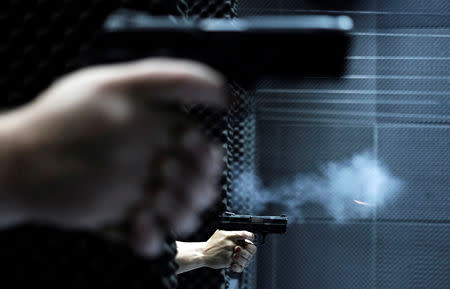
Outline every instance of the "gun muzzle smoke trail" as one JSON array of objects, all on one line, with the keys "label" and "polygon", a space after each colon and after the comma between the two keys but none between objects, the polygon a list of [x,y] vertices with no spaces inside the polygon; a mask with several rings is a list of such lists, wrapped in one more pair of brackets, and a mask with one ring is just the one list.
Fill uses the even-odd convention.
[{"label": "gun muzzle smoke trail", "polygon": [[320,168],[320,174],[298,174],[293,177],[287,178],[269,187],[264,187],[261,181],[254,172],[250,172],[238,175],[236,183],[240,183],[239,188],[234,191],[235,197],[251,200],[254,214],[262,214],[269,204],[282,205],[282,212],[267,212],[271,214],[283,213],[288,215],[290,223],[301,223],[305,217],[302,211],[305,205],[312,204],[317,205],[326,210],[326,214],[338,221],[354,218],[366,218],[371,216],[375,209],[379,209],[387,202],[393,200],[402,187],[402,182],[391,174],[389,170],[385,167],[369,152],[362,152],[347,160],[329,163]]}]

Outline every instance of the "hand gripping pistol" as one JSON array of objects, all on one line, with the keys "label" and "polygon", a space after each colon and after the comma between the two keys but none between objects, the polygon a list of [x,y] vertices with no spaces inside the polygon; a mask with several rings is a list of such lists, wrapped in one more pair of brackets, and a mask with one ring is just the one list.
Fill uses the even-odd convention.
[{"label": "hand gripping pistol", "polygon": [[229,230],[233,231],[240,230],[245,230],[251,232],[255,234],[256,239],[254,243],[257,245],[262,245],[265,241],[265,237],[269,234],[284,234],[286,231],[288,220],[286,216],[287,215],[273,216],[241,215],[238,215],[230,212],[226,212],[223,216],[219,217],[219,224],[218,228],[222,230]]}]

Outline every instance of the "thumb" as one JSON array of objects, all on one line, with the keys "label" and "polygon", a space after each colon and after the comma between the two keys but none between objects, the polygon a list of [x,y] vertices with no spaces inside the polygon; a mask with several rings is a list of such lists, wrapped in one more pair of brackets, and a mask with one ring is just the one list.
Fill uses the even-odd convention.
[{"label": "thumb", "polygon": [[119,92],[125,95],[139,98],[145,101],[164,104],[170,103],[194,104],[192,103],[204,104],[216,107],[223,108],[227,106],[228,102],[227,96],[224,89],[224,79],[220,74],[207,66],[197,62],[185,60],[162,58],[149,59],[111,65],[101,66],[105,71],[101,86],[107,91]]}]

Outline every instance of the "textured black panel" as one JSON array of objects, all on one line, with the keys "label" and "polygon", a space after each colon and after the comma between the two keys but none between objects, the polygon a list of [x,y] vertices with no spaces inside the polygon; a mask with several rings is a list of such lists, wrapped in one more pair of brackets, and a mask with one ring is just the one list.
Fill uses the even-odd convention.
[{"label": "textured black panel", "polygon": [[447,1],[437,0],[430,1],[414,0],[395,1],[385,0],[351,1],[352,0],[334,1],[308,0],[280,0],[276,1],[262,0],[246,0],[238,2],[238,9],[239,15],[249,10],[257,11],[260,13],[266,10],[282,12],[299,13],[299,12],[310,13],[317,10],[322,11],[337,11],[351,13],[361,13],[370,14],[370,12],[378,13],[393,14],[397,13],[406,14],[410,13],[425,14],[430,16],[439,15],[446,15],[450,9],[450,5]]},{"label": "textured black panel", "polygon": [[441,224],[378,224],[375,229],[377,243],[376,250],[376,288],[428,288],[439,289],[450,288],[450,226]]},{"label": "textured black panel", "polygon": [[388,127],[379,129],[379,146],[378,150],[381,161],[389,167],[393,174],[399,177],[405,183],[404,188],[399,196],[378,213],[378,218],[389,220],[414,220],[418,222],[439,221],[450,222],[450,132],[449,127],[434,128],[417,126],[419,127],[403,128]]},{"label": "textured black panel", "polygon": [[20,93],[22,99],[17,99],[17,102],[24,102],[34,97],[54,80],[63,74],[73,70],[80,66],[76,59],[88,51],[96,31],[100,28],[105,17],[114,9],[121,6],[121,1],[116,1],[32,1],[25,7],[23,30],[20,31],[25,42],[23,58],[24,71],[23,80],[24,86]]},{"label": "textured black panel", "polygon": [[[235,96],[237,101],[228,112],[222,113],[216,111],[200,105],[186,108],[190,115],[201,122],[205,132],[217,143],[223,144],[226,153],[225,160],[225,171],[222,180],[222,188],[221,186],[222,199],[214,208],[206,212],[202,218],[204,222],[203,226],[189,238],[182,241],[205,241],[214,233],[216,227],[217,216],[229,210],[229,206],[232,180],[229,176],[231,164],[240,161],[233,150],[239,139],[233,138],[234,131],[239,131],[242,127],[232,121],[241,113],[241,107],[243,103],[239,89],[232,84],[229,84],[229,91]],[[177,3],[177,11],[184,17],[190,18],[221,17],[231,18],[235,16],[235,1],[227,0],[211,0],[207,1],[189,0],[179,0]],[[206,288],[210,289],[219,288],[227,288],[228,278],[226,270],[214,270],[207,268],[203,268],[190,272],[179,275],[179,289],[202,288]]]},{"label": "textured black panel", "polygon": [[[223,200],[213,209],[205,213],[203,217],[204,223],[201,229],[194,233],[192,237],[183,241],[205,241],[210,237],[217,227],[216,223],[218,215],[223,214],[225,210],[237,212],[249,211],[251,204],[248,199],[244,200],[234,197],[233,193],[247,188],[240,187],[237,181],[239,174],[251,170],[254,164],[253,160],[254,154],[255,123],[254,116],[251,110],[252,107],[251,98],[245,96],[244,91],[239,88],[235,83],[229,83],[229,90],[235,100],[228,112],[224,115],[215,111],[202,106],[196,106],[188,109],[190,115],[194,117],[203,123],[204,129],[208,135],[217,141],[223,143],[226,153],[225,160],[226,170],[222,182],[222,196]],[[185,273],[180,276],[179,288],[225,288],[227,283],[229,272],[203,268],[195,271]],[[254,288],[249,287],[254,275],[249,273],[248,269],[241,279],[240,288]]]},{"label": "textured black panel", "polygon": [[[7,15],[5,21],[12,28],[7,30],[10,36],[6,49],[12,74],[4,74],[10,87],[5,102],[2,98],[4,104],[14,105],[26,102],[33,98],[53,81],[63,74],[89,64],[82,61],[82,57],[88,52],[91,45],[106,16],[120,7],[145,10],[154,9],[156,14],[164,13],[163,8],[167,9],[166,14],[175,12],[175,0],[165,1],[166,5],[157,5],[157,1],[137,0],[85,1],[67,0],[63,1],[53,0],[45,0],[41,1],[31,0],[20,6],[20,1],[10,1],[10,11]],[[23,53],[17,53],[23,49]],[[20,82],[16,81],[20,76]]]},{"label": "textured black panel", "polygon": [[[309,288],[373,288],[374,280],[373,261],[374,257],[372,231],[370,224],[354,224],[338,225],[330,223],[316,223],[312,224],[294,225],[288,228],[289,234],[281,237],[275,236],[269,239],[266,245],[259,250],[259,254],[258,288],[281,288],[286,289]],[[270,260],[270,266],[265,265],[266,260]],[[284,250],[279,250],[280,247],[289,248]]]},{"label": "textured black panel", "polygon": [[[338,225],[330,223],[312,223],[289,227],[291,236],[269,238],[268,242],[260,252],[259,283],[265,285],[257,288],[283,288],[287,289],[304,288],[446,288],[450,285],[450,231],[447,225],[393,224],[352,224]],[[289,247],[291,250],[278,250],[277,246]],[[271,266],[267,266],[261,260],[271,260]]]},{"label": "textured black panel", "polygon": [[426,32],[429,30],[424,31],[412,29],[380,29],[378,35],[361,35],[361,37],[377,37],[376,41],[377,45],[377,53],[380,55],[397,56],[406,57],[410,56],[419,57],[424,57],[432,55],[434,57],[449,57],[450,55],[448,48],[450,44],[450,37],[446,36],[450,30],[444,31],[436,31],[433,33]]},{"label": "textured black panel", "polygon": [[448,1],[436,0],[426,1],[426,2],[419,0],[390,1],[388,0],[377,0],[376,3],[378,11],[385,11],[389,13],[410,13],[427,14],[433,17],[435,14],[439,14],[446,15],[450,10],[450,4]]},{"label": "textured black panel", "polygon": [[311,11],[324,9],[349,10],[372,10],[375,6],[375,1],[354,1],[344,0],[333,4],[334,1],[300,0],[281,0],[276,1],[262,0],[245,0],[243,1],[239,1],[238,8],[239,13],[244,13],[249,10],[255,10],[261,13],[265,12],[270,13],[294,13],[299,12],[308,13]]},{"label": "textured black panel", "polygon": [[235,0],[208,0],[204,1],[196,0],[178,0],[178,9],[184,16],[192,18],[208,18],[212,17],[223,18],[229,18],[235,15],[234,8],[235,10]]}]

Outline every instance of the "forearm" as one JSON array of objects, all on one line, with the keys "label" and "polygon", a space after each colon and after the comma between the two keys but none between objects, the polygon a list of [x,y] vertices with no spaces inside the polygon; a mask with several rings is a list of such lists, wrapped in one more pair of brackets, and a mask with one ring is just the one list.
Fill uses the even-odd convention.
[{"label": "forearm", "polygon": [[18,110],[11,112],[0,112],[0,229],[25,221],[25,214],[19,203],[19,198],[16,191],[14,189],[15,183],[19,182],[18,177],[26,172],[21,171],[19,172],[17,168],[17,163],[21,156],[24,145],[25,136],[24,127],[25,118],[23,116],[22,110]]},{"label": "forearm", "polygon": [[178,274],[205,266],[203,251],[204,245],[205,247],[205,242],[180,242],[176,242],[178,252],[176,256],[176,262],[178,263],[179,267],[176,273]]}]

